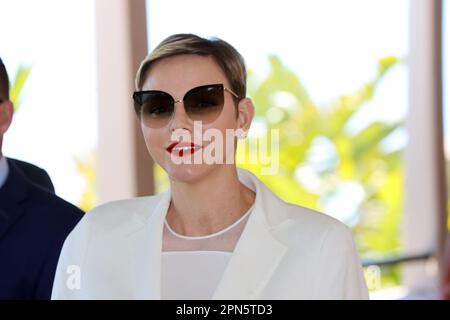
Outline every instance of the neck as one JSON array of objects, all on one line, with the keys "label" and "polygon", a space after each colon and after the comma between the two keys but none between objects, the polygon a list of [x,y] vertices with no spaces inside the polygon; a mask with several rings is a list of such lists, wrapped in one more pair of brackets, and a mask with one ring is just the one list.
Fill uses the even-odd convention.
[{"label": "neck", "polygon": [[255,201],[255,193],[240,182],[237,173],[237,168],[233,165],[224,165],[214,169],[205,177],[194,183],[187,183],[171,181],[171,201],[167,215],[167,220],[172,229],[177,233],[188,236],[201,236],[215,233],[227,227],[244,215]]}]

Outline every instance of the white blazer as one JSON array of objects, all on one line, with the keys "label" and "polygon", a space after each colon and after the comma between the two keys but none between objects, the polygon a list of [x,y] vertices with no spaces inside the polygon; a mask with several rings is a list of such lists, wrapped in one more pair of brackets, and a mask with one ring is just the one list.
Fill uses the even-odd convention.
[{"label": "white blazer", "polygon": [[[368,299],[368,292],[363,276],[361,264],[349,228],[339,221],[324,214],[281,200],[253,174],[238,167],[239,180],[256,193],[254,208],[212,299]],[[52,292],[52,299],[160,299],[160,285],[162,238],[163,225],[171,197],[170,188],[165,192],[157,195],[112,202],[100,206],[87,213],[65,241],[59,260]]]}]

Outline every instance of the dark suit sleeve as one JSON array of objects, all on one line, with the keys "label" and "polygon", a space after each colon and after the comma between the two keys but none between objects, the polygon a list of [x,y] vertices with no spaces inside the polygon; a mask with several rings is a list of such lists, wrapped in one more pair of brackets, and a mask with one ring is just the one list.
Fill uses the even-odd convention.
[{"label": "dark suit sleeve", "polygon": [[33,299],[38,300],[50,300],[51,296],[52,288],[57,264],[62,246],[59,242],[54,247],[50,248],[48,254],[44,259],[41,268],[33,295]]},{"label": "dark suit sleeve", "polygon": [[42,262],[33,295],[33,299],[42,300],[50,300],[52,289],[58,261],[65,240],[70,233],[80,220],[83,214],[81,210],[70,204],[59,199],[56,204],[52,209],[52,217],[47,228],[52,230],[53,234],[47,243],[49,244],[45,253],[42,257]]}]

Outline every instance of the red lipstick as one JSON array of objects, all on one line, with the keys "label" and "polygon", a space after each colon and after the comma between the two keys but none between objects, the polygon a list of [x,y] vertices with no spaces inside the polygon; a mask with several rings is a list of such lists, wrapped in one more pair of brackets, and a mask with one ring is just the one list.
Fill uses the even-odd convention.
[{"label": "red lipstick", "polygon": [[202,147],[196,144],[189,142],[172,142],[166,149],[166,151],[177,156],[182,157],[187,154],[192,154],[198,150],[202,148]]}]

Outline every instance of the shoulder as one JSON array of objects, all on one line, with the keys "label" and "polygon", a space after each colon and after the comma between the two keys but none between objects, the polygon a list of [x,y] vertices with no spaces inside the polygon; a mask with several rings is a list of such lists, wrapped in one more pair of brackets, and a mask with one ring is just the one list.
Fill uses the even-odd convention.
[{"label": "shoulder", "polygon": [[27,162],[12,158],[8,158],[8,162],[14,166],[30,181],[36,184],[40,187],[42,187],[54,193],[54,187],[49,175],[45,170],[37,166]]},{"label": "shoulder", "polygon": [[39,167],[30,163],[16,159],[10,158],[7,160],[15,165],[24,173],[32,172],[38,174],[46,174],[46,171]]},{"label": "shoulder", "polygon": [[100,219],[106,214],[110,215],[113,214],[120,214],[125,212],[129,210],[134,211],[140,209],[143,205],[147,205],[156,202],[159,198],[160,195],[154,195],[150,196],[137,197],[128,199],[117,200],[105,203],[97,206],[89,211],[89,213],[99,219]]},{"label": "shoulder", "polygon": [[119,222],[116,220],[126,220],[130,219],[130,216],[150,214],[153,207],[157,204],[160,199],[161,195],[154,195],[150,196],[138,197],[133,198],[113,201],[105,203],[94,208],[87,213],[88,216],[92,223],[98,223]]},{"label": "shoulder", "polygon": [[82,265],[84,260],[84,255],[91,255],[91,261],[97,261],[99,252],[117,252],[119,247],[124,245],[126,237],[142,225],[139,221],[143,221],[151,215],[152,211],[152,206],[156,205],[161,195],[154,196],[138,197],[134,198],[109,202],[98,206],[87,212],[66,239],[61,255],[61,261],[65,261],[70,264]]},{"label": "shoulder", "polygon": [[[85,228],[90,230],[90,233],[94,233],[98,236],[101,234],[105,235],[110,234],[120,234],[127,233],[128,231],[136,226],[136,221],[145,221],[152,213],[154,208],[158,203],[161,198],[160,194],[156,195],[148,196],[113,201],[102,204],[92,209],[85,214],[80,225],[77,229]],[[82,230],[74,230],[77,234]]]},{"label": "shoulder", "polygon": [[259,206],[264,213],[265,220],[269,229],[281,242],[288,246],[300,244],[319,245],[328,238],[339,237],[347,238],[351,231],[344,223],[326,214],[310,208],[284,201],[261,181],[255,177],[250,175],[256,185],[258,190],[257,199]]},{"label": "shoulder", "polygon": [[296,222],[299,225],[306,227],[314,232],[326,233],[331,232],[341,232],[345,233],[351,231],[344,223],[337,219],[325,213],[309,208],[289,203],[288,206],[291,208],[289,212],[289,218]]},{"label": "shoulder", "polygon": [[68,224],[73,227],[83,216],[83,211],[74,205],[66,201],[52,193],[30,183],[27,203],[27,208],[32,214],[35,217],[40,221],[44,221],[49,227],[53,225],[61,227],[64,224]]},{"label": "shoulder", "polygon": [[29,202],[33,204],[34,207],[42,209],[46,209],[51,212],[56,211],[64,213],[73,213],[79,215],[83,213],[79,208],[67,201],[52,193],[37,186],[33,184],[30,184],[29,189]]},{"label": "shoulder", "polygon": [[284,217],[283,221],[273,228],[274,232],[280,240],[289,246],[307,245],[320,250],[329,245],[336,247],[340,246],[345,247],[351,245],[353,240],[350,228],[342,222],[324,213],[305,207],[291,203],[283,202],[284,213]]}]

